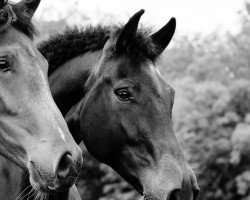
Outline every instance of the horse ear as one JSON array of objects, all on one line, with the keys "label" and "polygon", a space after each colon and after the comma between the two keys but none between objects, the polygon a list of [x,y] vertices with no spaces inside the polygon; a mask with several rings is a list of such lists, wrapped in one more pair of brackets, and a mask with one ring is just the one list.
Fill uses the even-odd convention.
[{"label": "horse ear", "polygon": [[168,45],[170,42],[174,34],[176,27],[176,20],[175,18],[171,18],[169,22],[157,32],[153,34],[150,36],[155,44],[156,44],[160,51],[159,50],[159,55],[161,54]]},{"label": "horse ear", "polygon": [[118,51],[122,50],[125,45],[126,47],[126,45],[130,40],[136,33],[138,27],[139,21],[141,17],[145,11],[142,9],[135,14],[134,14],[124,26],[121,31],[120,35],[119,35],[117,40],[116,43],[115,50]]},{"label": "horse ear", "polygon": [[30,18],[30,20],[33,16],[39,5],[41,0],[22,0],[21,2],[17,3],[17,6],[21,8],[24,8],[29,16]]}]

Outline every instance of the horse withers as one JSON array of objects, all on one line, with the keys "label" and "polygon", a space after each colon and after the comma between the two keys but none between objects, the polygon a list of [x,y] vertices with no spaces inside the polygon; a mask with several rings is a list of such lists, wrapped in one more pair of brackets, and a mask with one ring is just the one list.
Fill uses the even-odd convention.
[{"label": "horse withers", "polygon": [[0,154],[12,161],[24,169],[29,171],[31,184],[38,193],[62,191],[68,189],[75,181],[79,172],[82,162],[81,150],[74,141],[60,112],[52,98],[48,83],[47,76],[48,65],[47,62],[37,49],[32,39],[35,32],[31,19],[41,0],[24,0],[16,4],[8,3],[7,1],[1,0],[0,3]]},{"label": "horse withers", "polygon": [[172,109],[174,102],[174,89],[164,81],[157,67],[157,60],[168,45],[175,31],[176,23],[174,17],[162,28],[152,35],[146,28],[138,30],[138,25],[140,18],[144,11],[142,10],[137,13],[123,27],[90,27],[80,31],[76,29],[68,30],[63,34],[53,37],[41,45],[39,49],[49,62],[49,81],[53,97],[63,114],[75,139],[79,141],[83,140],[90,153],[99,160],[109,165],[128,181],[138,192],[142,194],[145,200],[196,200],[199,190],[195,176],[185,160],[182,150],[173,130],[172,115]]}]

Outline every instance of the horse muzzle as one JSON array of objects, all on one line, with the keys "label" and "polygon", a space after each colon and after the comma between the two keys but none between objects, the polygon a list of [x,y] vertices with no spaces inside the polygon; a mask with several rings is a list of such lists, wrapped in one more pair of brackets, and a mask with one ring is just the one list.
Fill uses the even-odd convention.
[{"label": "horse muzzle", "polygon": [[168,166],[173,170],[162,170],[161,172],[157,171],[152,173],[148,172],[148,177],[144,181],[143,187],[144,189],[143,196],[142,200],[197,200],[199,192],[199,188],[194,173],[188,165],[180,167],[172,161],[172,167],[170,162],[168,162]]},{"label": "horse muzzle", "polygon": [[32,187],[45,192],[59,192],[64,191],[70,188],[75,182],[78,176],[83,162],[82,157],[81,151],[76,151],[77,149],[72,150],[68,149],[62,150],[54,154],[53,153],[49,153],[42,155],[41,152],[40,155],[32,155],[32,156],[29,162],[29,167],[28,167],[30,175],[30,180]]}]

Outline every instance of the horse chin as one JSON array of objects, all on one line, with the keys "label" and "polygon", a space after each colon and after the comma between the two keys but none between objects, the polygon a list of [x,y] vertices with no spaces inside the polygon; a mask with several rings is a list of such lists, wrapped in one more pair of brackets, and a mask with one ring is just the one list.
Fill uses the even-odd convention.
[{"label": "horse chin", "polygon": [[32,173],[34,174],[30,174],[30,182],[33,190],[41,193],[45,193],[49,192],[49,188],[46,183],[39,174],[40,173]]},{"label": "horse chin", "polygon": [[46,193],[50,192],[49,186],[47,182],[45,181],[46,179],[42,176],[42,172],[41,174],[38,168],[37,170],[34,166],[31,165],[31,168],[29,168],[29,177],[30,183],[32,187],[32,190],[38,192],[42,194],[46,194]]},{"label": "horse chin", "polygon": [[28,192],[28,196],[33,197],[35,198],[33,199],[48,199],[49,194],[50,196],[50,192],[49,192],[45,189],[46,187],[45,185],[41,185],[38,183],[30,179],[30,182],[32,187],[29,193]]}]

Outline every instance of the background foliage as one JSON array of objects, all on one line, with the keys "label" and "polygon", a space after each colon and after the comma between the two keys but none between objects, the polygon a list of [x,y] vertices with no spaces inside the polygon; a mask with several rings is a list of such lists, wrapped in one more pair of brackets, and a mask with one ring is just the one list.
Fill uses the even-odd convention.
[{"label": "background foliage", "polygon": [[[188,161],[196,173],[201,190],[200,199],[205,200],[250,200],[250,79],[250,4],[246,3],[245,8],[239,15],[241,19],[241,29],[239,33],[235,35],[227,34],[222,35],[215,33],[205,37],[197,35],[192,38],[179,36],[174,42],[173,48],[167,50],[160,61],[161,71],[166,81],[172,85],[176,91],[176,98],[174,108],[175,130],[185,151],[186,156]],[[78,180],[78,187],[83,200],[127,200],[139,198],[139,195],[121,178],[111,169],[105,165],[100,163],[90,156],[83,145],[84,153],[85,165]],[[59,22],[42,22],[41,29],[43,37],[48,37],[48,33],[54,33],[59,31],[68,23],[62,18]]]}]

